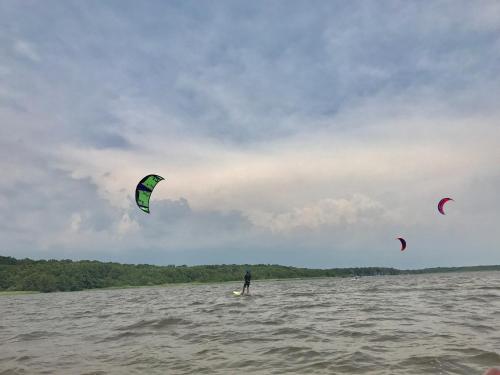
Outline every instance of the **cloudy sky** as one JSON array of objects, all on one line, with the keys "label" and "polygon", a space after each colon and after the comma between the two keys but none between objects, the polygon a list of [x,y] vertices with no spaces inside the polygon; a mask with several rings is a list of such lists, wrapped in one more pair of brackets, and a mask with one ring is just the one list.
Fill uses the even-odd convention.
[{"label": "cloudy sky", "polygon": [[[0,2],[0,216],[0,254],[18,257],[87,259],[154,264],[269,263],[314,267],[383,266],[406,268],[500,263],[500,3],[496,1],[319,1],[312,4],[307,1],[28,1],[4,0]],[[138,209],[133,199],[136,183],[150,172],[165,176],[154,192],[149,216]],[[440,197],[454,197],[443,217],[435,209]],[[403,254],[399,251],[398,235],[407,238],[408,248]]]}]

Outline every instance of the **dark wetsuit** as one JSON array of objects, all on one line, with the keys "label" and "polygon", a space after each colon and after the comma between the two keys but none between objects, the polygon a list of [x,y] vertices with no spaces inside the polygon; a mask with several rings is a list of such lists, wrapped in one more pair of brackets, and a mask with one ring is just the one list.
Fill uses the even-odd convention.
[{"label": "dark wetsuit", "polygon": [[250,273],[246,273],[244,277],[244,282],[245,280],[244,287],[244,288],[247,287],[251,286],[250,285],[251,278],[251,274]]}]

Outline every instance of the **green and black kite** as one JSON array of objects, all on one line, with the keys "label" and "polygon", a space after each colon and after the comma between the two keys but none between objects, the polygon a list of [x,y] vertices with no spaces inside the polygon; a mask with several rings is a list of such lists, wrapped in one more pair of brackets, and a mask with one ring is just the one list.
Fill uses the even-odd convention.
[{"label": "green and black kite", "polygon": [[144,177],[138,184],[136,188],[135,195],[136,202],[140,209],[147,213],[150,213],[149,206],[150,197],[154,188],[161,181],[165,179],[158,175],[151,174]]}]

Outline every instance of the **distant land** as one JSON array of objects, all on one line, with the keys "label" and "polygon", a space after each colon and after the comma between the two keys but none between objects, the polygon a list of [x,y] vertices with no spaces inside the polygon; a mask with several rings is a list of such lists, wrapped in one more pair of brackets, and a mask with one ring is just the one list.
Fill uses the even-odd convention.
[{"label": "distant land", "polygon": [[252,269],[252,280],[326,277],[351,277],[452,272],[483,271],[500,271],[500,265],[463,267],[442,267],[413,270],[401,270],[393,268],[381,267],[314,269],[292,267],[270,264],[242,265],[223,265],[177,266],[173,265],[159,266],[143,264],[134,265],[93,261],[47,260],[16,259],[12,257],[0,256],[0,292],[27,291],[49,292],[64,291],[75,291],[88,289],[120,287],[147,286],[180,283],[198,282],[202,283],[209,282],[241,281],[246,269]]}]

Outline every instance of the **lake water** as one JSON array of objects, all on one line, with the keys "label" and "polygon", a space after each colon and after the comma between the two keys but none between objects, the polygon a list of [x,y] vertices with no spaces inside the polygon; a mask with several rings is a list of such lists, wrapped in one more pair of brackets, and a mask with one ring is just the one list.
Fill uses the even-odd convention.
[{"label": "lake water", "polygon": [[336,278],[252,282],[250,297],[234,297],[232,291],[240,288],[242,283],[227,283],[198,285],[9,296],[0,296],[0,374],[336,374],[481,374],[488,367],[500,364],[500,272],[462,273],[375,277],[367,277],[356,280]]}]

